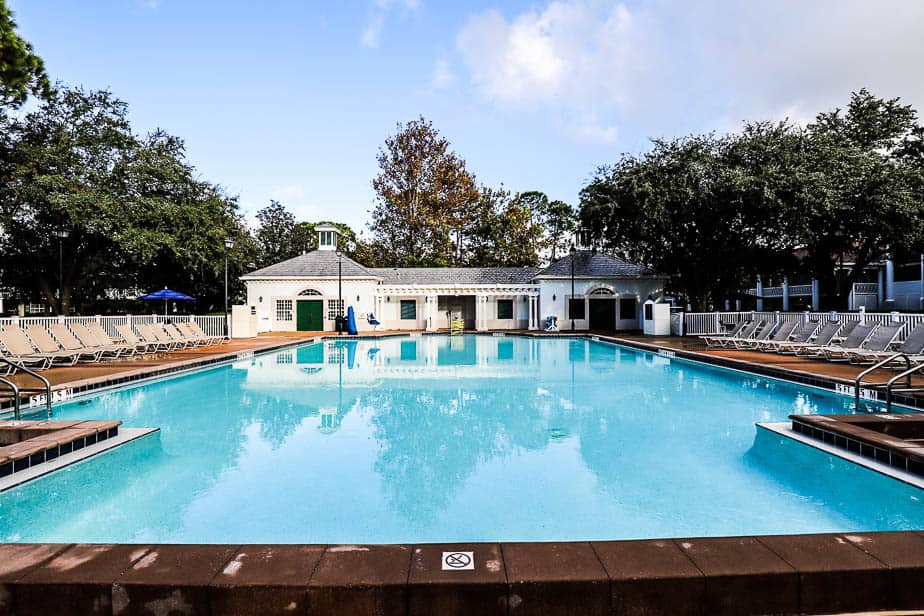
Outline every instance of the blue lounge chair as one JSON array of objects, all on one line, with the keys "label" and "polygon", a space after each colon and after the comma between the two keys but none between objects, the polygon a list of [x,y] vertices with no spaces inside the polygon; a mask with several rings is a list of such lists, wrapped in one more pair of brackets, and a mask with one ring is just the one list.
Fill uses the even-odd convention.
[{"label": "blue lounge chair", "polygon": [[367,322],[371,325],[372,325],[374,329],[376,329],[381,325],[380,321],[377,320],[372,312],[370,312],[369,314],[368,312]]}]

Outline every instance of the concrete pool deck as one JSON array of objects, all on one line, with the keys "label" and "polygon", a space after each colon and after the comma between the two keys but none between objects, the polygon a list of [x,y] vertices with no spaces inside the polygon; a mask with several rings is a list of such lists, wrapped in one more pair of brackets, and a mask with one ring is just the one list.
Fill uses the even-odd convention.
[{"label": "concrete pool deck", "polygon": [[[924,613],[924,533],[905,531],[776,536],[572,542],[373,545],[144,545],[0,544],[0,614],[135,614],[222,615],[226,614],[415,615],[494,614],[508,616],[541,614],[634,615],[675,615],[903,613]],[[212,347],[164,354],[156,358],[108,362],[44,371],[58,391],[89,391],[287,347],[324,334],[272,334]],[[861,368],[770,354],[702,349],[691,339],[576,333],[724,366],[827,387],[850,382]],[[411,332],[369,332],[374,336],[405,335]],[[474,568],[454,568],[469,561]]]}]

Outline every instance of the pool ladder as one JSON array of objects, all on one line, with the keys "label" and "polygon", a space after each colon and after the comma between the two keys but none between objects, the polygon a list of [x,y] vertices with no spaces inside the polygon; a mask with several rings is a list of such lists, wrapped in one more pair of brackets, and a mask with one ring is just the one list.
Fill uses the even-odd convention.
[{"label": "pool ladder", "polygon": [[[913,386],[911,379],[912,375],[919,372],[924,372],[924,362],[915,365],[908,356],[902,353],[896,353],[863,371],[856,377],[854,385],[854,393],[855,401],[854,410],[859,412],[860,406],[861,389],[863,385],[872,389],[884,388],[886,393],[886,413],[890,412],[894,392],[906,392],[924,391],[924,386]],[[905,368],[902,372],[886,381],[863,383],[863,378],[875,370],[893,362],[897,360],[904,360]],[[904,379],[904,386],[896,387],[894,386]]]},{"label": "pool ladder", "polygon": [[6,357],[0,356],[0,363],[5,364],[14,372],[18,371],[30,375],[41,383],[41,387],[24,387],[7,378],[9,373],[5,376],[0,376],[0,386],[4,386],[9,389],[13,403],[14,422],[21,420],[21,406],[23,394],[35,393],[44,394],[47,417],[51,417],[52,411],[51,407],[52,399],[52,392],[51,385],[47,378],[35,371],[19,363],[13,361]]}]

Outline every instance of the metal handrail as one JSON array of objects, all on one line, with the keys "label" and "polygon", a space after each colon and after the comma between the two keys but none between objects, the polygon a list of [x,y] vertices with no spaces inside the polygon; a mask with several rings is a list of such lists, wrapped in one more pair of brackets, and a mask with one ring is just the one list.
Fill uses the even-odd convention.
[{"label": "metal handrail", "polygon": [[3,377],[0,377],[0,383],[7,385],[13,393],[14,417],[14,421],[19,421],[21,417],[21,413],[20,408],[21,404],[20,391],[16,383]]},{"label": "metal handrail", "polygon": [[50,418],[52,411],[52,389],[50,381],[44,376],[24,365],[13,361],[6,357],[0,355],[0,361],[12,367],[17,371],[23,372],[31,376],[40,381],[43,385],[42,389],[17,387],[18,391],[23,393],[34,392],[40,392],[44,391],[45,395],[45,404],[47,413]]},{"label": "metal handrail", "polygon": [[[854,391],[855,403],[854,410],[859,412],[859,404],[862,381],[863,377],[875,370],[888,364],[899,358],[903,358],[906,364],[906,369],[910,369],[913,365],[910,359],[906,354],[900,353],[896,353],[863,371],[855,379]],[[868,386],[875,387],[887,386],[893,379],[888,380],[890,381],[873,383],[867,383]],[[910,388],[911,378],[910,380],[910,373],[907,377],[907,383]]]},{"label": "metal handrail", "polygon": [[[910,368],[889,380],[886,386],[886,411],[889,412],[892,402],[892,391],[898,391],[905,392],[924,391],[924,385],[915,387],[911,387],[911,374],[924,370],[924,363],[920,363]],[[907,386],[899,389],[893,389],[894,384],[903,377],[907,378]]]}]

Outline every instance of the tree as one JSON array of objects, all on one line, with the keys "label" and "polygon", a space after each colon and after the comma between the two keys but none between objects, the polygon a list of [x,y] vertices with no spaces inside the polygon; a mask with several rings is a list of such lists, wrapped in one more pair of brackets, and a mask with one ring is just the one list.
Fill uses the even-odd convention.
[{"label": "tree", "polygon": [[557,260],[560,254],[565,254],[572,243],[577,221],[576,213],[571,206],[560,200],[550,201],[544,193],[537,191],[530,191],[520,194],[518,198],[521,203],[530,210],[534,221],[542,230],[542,252],[546,253],[551,261]]},{"label": "tree", "polygon": [[[6,120],[7,136],[0,188],[0,250],[5,256],[4,282],[28,297],[37,292],[61,314],[69,314],[76,291],[81,308],[93,307],[113,289],[152,288],[167,285],[202,296],[204,306],[219,305],[222,289],[226,236],[237,240],[230,267],[232,275],[240,274],[253,252],[234,198],[226,197],[219,188],[195,178],[195,170],[186,162],[182,141],[159,130],[143,138],[132,133],[127,117],[127,106],[108,92],[77,89],[61,89],[23,119]],[[63,264],[62,277],[58,277],[59,237]]]},{"label": "tree", "polygon": [[[864,267],[891,254],[914,253],[924,248],[924,134],[913,109],[897,100],[880,100],[863,89],[853,95],[847,109],[819,114],[815,122],[804,128],[782,123],[761,122],[746,124],[740,133],[726,136],[700,135],[669,141],[654,141],[651,151],[639,156],[625,156],[613,165],[600,168],[581,194],[581,219],[605,249],[648,264],[670,275],[672,287],[701,308],[735,294],[758,275],[802,274],[820,279],[830,307],[844,308],[849,286],[863,274]],[[857,265],[841,280],[835,280],[835,262],[846,257]]]},{"label": "tree", "polygon": [[472,222],[472,211],[480,197],[473,175],[467,171],[464,161],[449,149],[450,144],[424,117],[405,124],[398,123],[396,135],[387,138],[384,146],[377,155],[379,173],[372,183],[377,199],[369,226],[381,266],[444,266],[459,263],[458,242]]},{"label": "tree", "polygon": [[15,22],[5,0],[0,0],[0,106],[20,106],[30,93],[46,98],[50,95],[51,90],[48,78],[45,72],[43,61],[33,51],[32,46],[17,35]]},{"label": "tree", "polygon": [[539,263],[539,251],[543,246],[543,235],[542,228],[536,221],[532,210],[523,200],[513,197],[507,190],[482,187],[478,204],[476,206],[477,217],[470,229],[470,233],[463,245],[463,259],[467,265],[481,267],[511,267],[534,266]]}]

